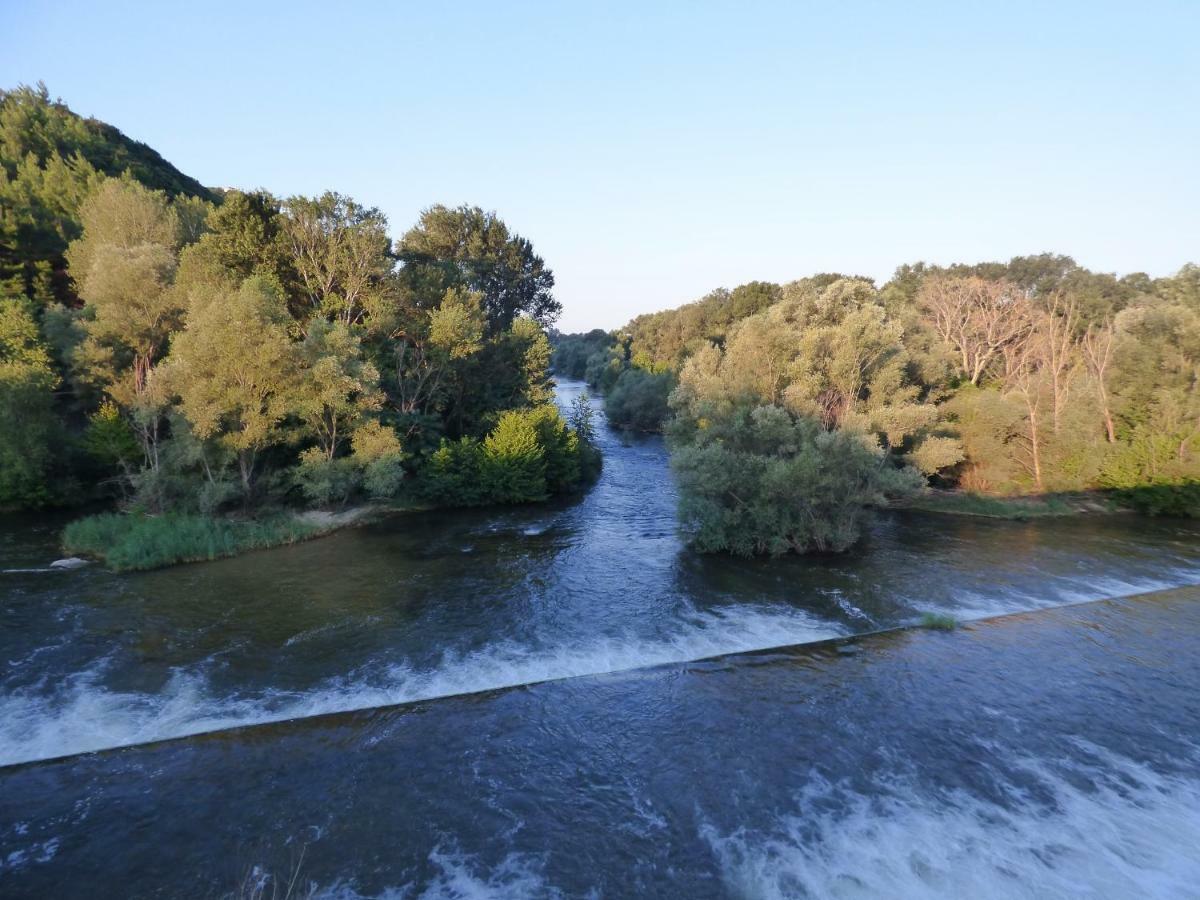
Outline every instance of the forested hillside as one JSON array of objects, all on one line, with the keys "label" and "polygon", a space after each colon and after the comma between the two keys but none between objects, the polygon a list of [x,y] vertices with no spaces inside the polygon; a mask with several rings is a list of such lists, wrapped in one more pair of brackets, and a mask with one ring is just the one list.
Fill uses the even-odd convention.
[{"label": "forested hillside", "polygon": [[394,244],[383,213],[337,193],[279,198],[264,191],[212,193],[109,125],[79,118],[40,89],[20,88],[0,96],[0,144],[4,279],[0,295],[0,507],[63,503],[110,494],[136,512],[212,515],[226,509],[342,504],[355,497],[396,498],[451,505],[536,500],[572,488],[597,465],[594,450],[551,406],[546,328],[559,314],[552,273],[528,242],[494,214],[472,207],[432,207]]}]

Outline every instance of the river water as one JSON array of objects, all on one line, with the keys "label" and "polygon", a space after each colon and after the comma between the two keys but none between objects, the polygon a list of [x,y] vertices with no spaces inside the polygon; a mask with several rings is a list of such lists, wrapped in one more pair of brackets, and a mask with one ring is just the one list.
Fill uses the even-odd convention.
[{"label": "river water", "polygon": [[[1200,605],[1200,571],[1200,534],[1191,524],[1119,517],[1016,523],[914,514],[881,516],[862,549],[845,558],[741,561],[693,556],[681,543],[662,441],[622,436],[600,424],[605,473],[587,495],[547,506],[402,516],[306,544],[205,564],[119,577],[98,568],[48,573],[60,521],[11,518],[0,524],[1,569],[0,591],[0,896],[218,896],[298,872],[327,896],[780,896],[1198,896],[1200,831]],[[926,611],[985,621],[949,634],[903,632],[856,640],[852,655],[830,645],[792,646],[913,623]],[[564,404],[583,387],[569,382],[558,389]]]}]

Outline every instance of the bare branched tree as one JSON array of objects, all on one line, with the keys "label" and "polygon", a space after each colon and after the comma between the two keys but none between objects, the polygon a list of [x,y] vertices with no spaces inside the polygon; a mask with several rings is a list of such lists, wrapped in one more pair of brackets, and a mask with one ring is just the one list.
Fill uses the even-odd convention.
[{"label": "bare branched tree", "polygon": [[1079,358],[1076,337],[1079,320],[1076,300],[1066,298],[1060,293],[1054,293],[1048,313],[1038,316],[1033,334],[1035,351],[1039,357],[1038,365],[1047,375],[1051,391],[1052,413],[1052,422],[1055,435],[1059,432],[1063,413],[1070,396],[1071,389],[1079,370]]},{"label": "bare branched tree", "polygon": [[993,281],[975,277],[939,277],[928,278],[921,287],[918,301],[928,314],[938,335],[957,352],[960,374],[976,385],[1008,347],[1027,335],[1032,325],[1032,310],[1028,298],[1020,288],[1007,281]]},{"label": "bare branched tree", "polygon": [[1043,490],[1042,454],[1043,436],[1041,417],[1043,401],[1043,375],[1040,364],[1042,355],[1039,351],[1039,341],[1035,335],[1027,334],[1022,340],[1009,343],[1004,348],[1003,354],[1005,387],[1007,392],[1023,404],[1025,412],[1025,427],[1018,439],[1025,452],[1022,462],[1033,478],[1036,488],[1039,492]]},{"label": "bare branched tree", "polygon": [[1083,336],[1080,345],[1085,362],[1095,383],[1103,417],[1107,441],[1114,444],[1116,438],[1107,385],[1107,374],[1112,359],[1115,340],[1115,330],[1112,320],[1108,319],[1103,326],[1091,326]]}]

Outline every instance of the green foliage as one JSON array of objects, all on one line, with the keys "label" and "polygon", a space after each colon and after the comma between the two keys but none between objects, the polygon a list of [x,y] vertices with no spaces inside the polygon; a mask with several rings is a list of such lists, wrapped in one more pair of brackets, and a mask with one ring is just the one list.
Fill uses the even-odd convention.
[{"label": "green foliage", "polygon": [[54,414],[54,389],[59,381],[51,368],[49,354],[40,337],[30,304],[26,299],[0,299],[0,508],[41,506],[60,497],[63,493],[52,483],[61,441],[61,430]]},{"label": "green foliage", "polygon": [[393,497],[397,494],[405,475],[403,464],[407,457],[400,439],[394,430],[373,419],[365,423],[357,429],[352,439],[353,461],[363,471],[363,485],[369,496],[378,499]]},{"label": "green foliage", "polygon": [[352,459],[345,457],[330,460],[320,449],[313,447],[301,453],[299,462],[292,472],[293,479],[307,500],[314,506],[323,507],[344,504],[357,490],[361,482],[361,472]]},{"label": "green foliage", "polygon": [[629,336],[628,357],[636,361],[640,367],[651,369],[677,369],[690,354],[712,342],[722,344],[731,326],[742,319],[763,311],[781,299],[782,289],[777,285],[765,282],[751,282],[729,291],[723,288],[712,292],[700,300],[676,309],[636,317],[622,331]]},{"label": "green foliage", "polygon": [[585,370],[585,379],[587,383],[603,392],[609,391],[623,372],[629,367],[625,346],[617,344],[605,349],[595,351],[587,360]]},{"label": "green foliage", "polygon": [[543,499],[548,494],[546,448],[542,443],[538,420],[533,415],[517,411],[503,413],[496,426],[484,441],[482,476],[489,500],[496,503],[519,503]]},{"label": "green foliage", "polygon": [[602,455],[596,445],[595,434],[594,413],[587,394],[579,394],[572,402],[569,418],[569,426],[578,439],[580,477],[582,482],[590,483],[599,476],[603,465]]},{"label": "green foliage", "polygon": [[702,552],[727,552],[742,556],[811,551],[844,551],[858,542],[867,519],[867,508],[913,494],[921,480],[912,470],[895,468],[879,450],[869,447],[860,436],[842,430],[824,431],[817,422],[776,407],[741,403],[726,407],[704,406],[692,427],[676,426],[672,464],[679,482],[681,517],[692,533],[694,546]]},{"label": "green foliage", "polygon": [[924,613],[921,618],[920,623],[922,627],[932,630],[951,631],[956,629],[958,624],[957,620],[952,616],[946,614],[930,613]]},{"label": "green foliage", "polygon": [[575,380],[585,380],[589,358],[598,353],[605,354],[614,343],[614,338],[608,333],[598,328],[584,334],[563,334],[556,332],[551,334],[550,339],[553,349],[552,366],[556,375]]},{"label": "green foliage", "polygon": [[71,300],[71,283],[65,275],[64,250],[81,233],[80,206],[103,177],[126,176],[151,189],[163,191],[172,198],[195,197],[203,201],[215,199],[209,191],[193,179],[182,174],[148,146],[131,140],[108,124],[76,115],[60,101],[51,101],[44,85],[0,91],[0,220],[0,290],[23,295],[39,304]]},{"label": "green foliage", "polygon": [[469,437],[464,437],[456,441],[444,440],[439,448],[430,458],[420,473],[417,485],[418,496],[436,506],[459,507],[481,506],[491,502],[489,487],[482,479],[485,464],[483,447],[480,441]]},{"label": "green foliage", "polygon": [[145,570],[178,563],[218,559],[250,550],[294,543],[319,534],[322,529],[292,517],[265,518],[254,521],[239,521],[184,514],[170,514],[154,517],[134,513],[120,514],[107,513],[76,520],[64,530],[63,545],[67,552],[98,557],[115,571]]},{"label": "green foliage", "polygon": [[536,502],[552,494],[568,492],[576,488],[596,464],[590,443],[581,441],[577,432],[570,428],[553,406],[546,405],[526,410],[511,410],[503,414],[495,427],[482,442],[466,437],[456,442],[444,441],[421,471],[417,483],[418,493],[426,500],[441,506],[466,506]]},{"label": "green foliage", "polygon": [[511,232],[495,214],[475,207],[463,206],[453,209],[437,205],[422,212],[418,225],[405,234],[398,247],[398,255],[405,264],[401,274],[406,289],[428,308],[434,307],[450,288],[462,288],[480,295],[490,334],[503,333],[523,314],[544,326],[550,325],[561,311],[561,305],[553,297],[554,276],[528,240]]},{"label": "green foliage", "polygon": [[675,383],[674,376],[669,373],[654,373],[632,367],[622,372],[605,397],[605,409],[608,422],[616,427],[648,432],[660,431],[669,412],[668,399]]},{"label": "green foliage", "polygon": [[[265,191],[211,193],[111,127],[75,116],[40,88],[0,92],[0,298],[0,314],[0,505],[36,505],[64,495],[75,466],[86,479],[119,488],[120,499],[139,511],[215,514],[239,497],[245,507],[269,500],[329,505],[360,497],[393,498],[401,491],[407,467],[470,471],[471,484],[449,489],[453,503],[522,502],[576,485],[582,464],[597,469],[596,450],[545,409],[553,396],[548,374],[551,348],[544,329],[558,314],[553,275],[528,240],[513,233],[496,215],[471,207],[427,209],[394,252],[383,213],[336,193],[280,200]],[[444,451],[434,450],[446,436],[467,438]],[[520,450],[529,433],[536,435],[533,454]],[[83,433],[70,441],[66,425]]]},{"label": "green foliage", "polygon": [[110,469],[127,469],[136,465],[141,456],[141,450],[133,431],[115,403],[106,400],[91,416],[83,437],[84,449],[100,464]]},{"label": "green foliage", "polygon": [[383,395],[379,388],[379,374],[373,363],[364,358],[360,338],[346,323],[339,321],[331,324],[321,318],[309,323],[308,333],[298,347],[300,371],[294,390],[294,411],[315,439],[323,455],[330,460],[337,456],[342,444],[359,425],[382,406]]},{"label": "green foliage", "polygon": [[280,218],[281,241],[295,276],[296,315],[301,321],[316,315],[348,325],[368,325],[377,331],[390,327],[395,317],[396,290],[392,274],[391,242],[387,234],[387,218],[377,209],[364,207],[347,197],[327,191],[319,198],[293,197],[287,201],[285,215]]},{"label": "green foliage", "polygon": [[1146,515],[1186,518],[1200,518],[1200,481],[1183,481],[1179,482],[1163,482],[1135,486],[1114,491],[1114,499],[1120,504]]},{"label": "green foliage", "polygon": [[173,339],[169,382],[180,398],[180,409],[199,440],[213,439],[237,455],[244,495],[251,494],[257,454],[287,439],[283,419],[297,407],[296,388],[299,382],[297,353],[289,337],[286,310],[279,292],[268,279],[258,277],[247,280],[239,291],[218,293],[203,305],[191,311],[186,328]]}]

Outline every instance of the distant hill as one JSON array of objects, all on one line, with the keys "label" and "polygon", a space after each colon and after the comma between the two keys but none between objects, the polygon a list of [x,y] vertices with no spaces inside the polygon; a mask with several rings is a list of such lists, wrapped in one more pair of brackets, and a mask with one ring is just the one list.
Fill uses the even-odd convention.
[{"label": "distant hill", "polygon": [[75,114],[63,101],[51,100],[45,85],[0,91],[0,294],[26,294],[32,298],[70,300],[70,286],[62,256],[68,243],[79,234],[78,210],[90,190],[103,177],[127,174],[148,187],[165,191],[171,196],[188,195],[216,203],[217,194],[175,167],[148,145],[135,141],[110,124]]}]

